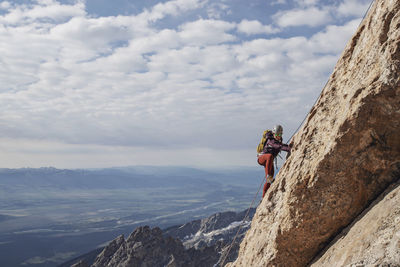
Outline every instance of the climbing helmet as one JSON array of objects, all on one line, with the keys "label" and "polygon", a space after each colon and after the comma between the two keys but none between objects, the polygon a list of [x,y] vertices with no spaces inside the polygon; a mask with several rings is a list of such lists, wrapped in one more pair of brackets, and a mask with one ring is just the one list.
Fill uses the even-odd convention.
[{"label": "climbing helmet", "polygon": [[283,131],[283,127],[280,125],[275,125],[273,128],[272,132],[276,135],[278,136],[282,136]]}]

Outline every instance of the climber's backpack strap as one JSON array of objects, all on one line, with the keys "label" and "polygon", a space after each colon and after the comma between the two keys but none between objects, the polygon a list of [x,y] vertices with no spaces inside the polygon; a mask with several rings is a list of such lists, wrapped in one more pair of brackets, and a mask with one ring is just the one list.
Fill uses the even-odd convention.
[{"label": "climber's backpack strap", "polygon": [[262,138],[258,146],[257,147],[257,154],[258,154],[262,153],[264,148],[265,144],[267,141],[269,137],[270,136],[272,135],[272,131],[270,130],[265,130],[263,133]]}]

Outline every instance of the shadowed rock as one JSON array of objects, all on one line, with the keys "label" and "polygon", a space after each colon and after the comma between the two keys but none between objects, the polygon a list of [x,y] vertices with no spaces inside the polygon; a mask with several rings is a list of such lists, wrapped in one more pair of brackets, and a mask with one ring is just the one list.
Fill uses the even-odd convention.
[{"label": "shadowed rock", "polygon": [[328,247],[313,261],[312,267],[337,266],[400,266],[400,181],[389,188],[366,210],[348,227],[342,231]]}]

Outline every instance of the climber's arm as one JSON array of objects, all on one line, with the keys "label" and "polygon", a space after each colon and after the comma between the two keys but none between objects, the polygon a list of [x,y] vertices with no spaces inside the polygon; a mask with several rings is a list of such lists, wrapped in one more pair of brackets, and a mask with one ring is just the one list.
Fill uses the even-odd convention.
[{"label": "climber's arm", "polygon": [[288,152],[292,151],[291,150],[291,147],[290,146],[286,144],[282,144],[281,146],[281,150]]}]

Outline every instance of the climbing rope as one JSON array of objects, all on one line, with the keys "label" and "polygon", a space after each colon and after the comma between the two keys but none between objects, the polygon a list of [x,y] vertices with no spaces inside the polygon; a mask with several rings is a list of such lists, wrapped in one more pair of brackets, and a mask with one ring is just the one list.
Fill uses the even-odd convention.
[{"label": "climbing rope", "polygon": [[235,242],[238,235],[243,226],[243,225],[249,214],[250,210],[252,207],[264,182],[265,177],[263,177],[263,178],[257,192],[254,197],[250,206],[247,211],[245,216],[242,221],[239,228],[230,245],[227,251],[223,257],[223,259],[220,266],[223,267],[223,265],[225,262],[229,254],[232,247]]},{"label": "climbing rope", "polygon": [[[303,124],[311,110],[314,107],[318,100],[320,96],[320,94],[316,99],[313,105],[312,105],[310,110],[306,115],[303,120],[298,127],[293,133],[289,139],[288,139],[286,143],[288,143],[292,138],[298,131]],[[372,0],[362,19],[359,24],[357,28],[359,28],[362,23],[364,20],[370,9],[372,5],[375,1],[376,0]],[[324,86],[322,91],[324,90],[327,85],[329,81],[329,77],[328,79]]]}]

